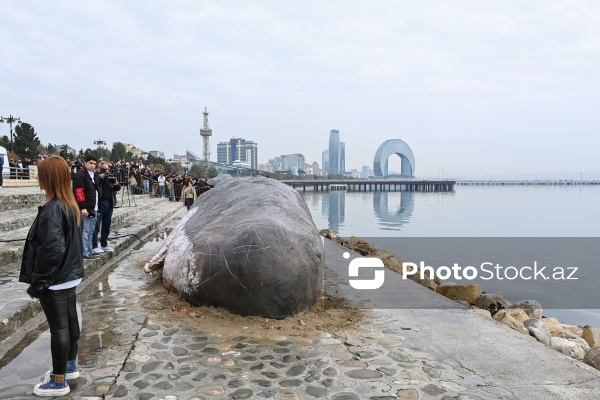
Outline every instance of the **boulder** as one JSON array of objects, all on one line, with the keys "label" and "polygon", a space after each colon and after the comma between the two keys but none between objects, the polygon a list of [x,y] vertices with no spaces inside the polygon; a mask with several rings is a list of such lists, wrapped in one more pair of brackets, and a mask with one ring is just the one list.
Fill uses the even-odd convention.
[{"label": "boulder", "polygon": [[534,300],[522,300],[512,304],[510,308],[519,308],[523,310],[528,316],[528,318],[541,319],[542,317],[542,307],[540,303]]},{"label": "boulder", "polygon": [[524,326],[523,322],[520,321],[511,316],[508,310],[501,310],[492,316],[495,320],[504,324],[515,330],[519,331],[519,332],[529,336],[529,330]]},{"label": "boulder", "polygon": [[[261,177],[225,179],[199,198],[173,231],[166,246],[164,261],[163,278],[165,287],[180,294],[184,299],[196,306],[208,305],[224,307],[233,313],[279,319],[294,315],[313,306],[321,296],[324,265],[324,252],[321,238],[308,209],[300,195],[292,188],[275,180]],[[156,262],[158,255],[150,262]]]},{"label": "boulder", "polygon": [[[406,261],[406,260],[402,258],[397,256],[394,252],[387,250],[379,249],[374,252],[370,254],[370,257],[375,257],[381,259],[385,267],[397,273],[402,274],[402,263]],[[409,278],[413,279],[414,275],[411,275]]]},{"label": "boulder", "polygon": [[329,229],[323,229],[318,233],[322,236],[326,237],[327,239],[331,239],[336,237],[336,234],[332,231]]},{"label": "boulder", "polygon": [[513,318],[523,323],[528,319],[529,319],[528,315],[521,309],[517,308],[511,308],[499,311],[497,315],[503,312],[505,312]]},{"label": "boulder", "polygon": [[510,307],[511,303],[503,298],[503,293],[498,291],[493,294],[483,294],[477,298],[475,305],[479,308],[487,310],[492,314],[492,316],[502,309],[506,309]]},{"label": "boulder", "polygon": [[583,360],[584,363],[598,370],[600,370],[600,346],[596,346],[589,350],[584,357]]},{"label": "boulder", "polygon": [[431,280],[427,283],[427,288],[431,290],[436,291],[438,286],[438,285],[435,281]]},{"label": "boulder", "polygon": [[[365,241],[365,240],[355,236],[351,236],[351,237],[347,239],[343,239],[340,244],[363,256],[373,256],[373,253],[380,251],[384,257],[391,257],[395,253],[385,250],[380,250],[374,245]],[[333,240],[329,230],[321,230],[320,234],[329,238]],[[382,256],[374,256],[379,258],[383,257]]]},{"label": "boulder", "polygon": [[581,347],[580,345],[567,339],[555,337],[551,338],[551,347],[572,358],[579,360],[583,360],[585,355],[585,351]]},{"label": "boulder", "polygon": [[582,336],[583,330],[580,326],[565,324],[560,324],[562,325],[562,329],[563,331],[567,331],[577,335],[580,337]]},{"label": "boulder", "polygon": [[336,243],[340,245],[343,245],[343,241],[344,242],[343,238],[338,236],[328,238],[330,239]]},{"label": "boulder", "polygon": [[565,331],[560,333],[557,337],[559,338],[563,338],[578,344],[584,351],[586,351],[590,350],[590,347],[588,343],[583,339],[577,335],[569,331]]},{"label": "boulder", "polygon": [[535,337],[538,341],[546,345],[550,345],[552,337],[548,328],[541,320],[535,318],[531,318],[524,321],[524,325],[528,330],[531,336]]},{"label": "boulder", "polygon": [[542,318],[542,322],[547,326],[552,336],[555,337],[559,334],[564,331],[563,326],[557,319],[552,317],[547,317],[549,318]]},{"label": "boulder", "polygon": [[476,307],[473,307],[472,310],[477,313],[483,316],[491,318],[492,317],[490,312],[488,310],[484,310]]},{"label": "boulder", "polygon": [[476,302],[477,298],[482,295],[482,287],[478,284],[467,284],[465,285],[455,285],[441,286],[437,287],[436,291],[444,296],[454,300],[462,300],[467,302],[473,306]]},{"label": "boulder", "polygon": [[588,343],[591,348],[595,347],[600,346],[600,328],[595,328],[589,325],[584,328],[582,335],[582,338]]}]

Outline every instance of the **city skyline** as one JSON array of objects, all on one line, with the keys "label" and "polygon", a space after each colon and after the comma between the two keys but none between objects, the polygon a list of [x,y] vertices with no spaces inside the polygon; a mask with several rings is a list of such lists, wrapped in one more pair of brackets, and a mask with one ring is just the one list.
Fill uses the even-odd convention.
[{"label": "city skyline", "polygon": [[[171,4],[108,0],[97,4],[66,1],[47,3],[26,0],[4,4],[0,22],[6,60],[1,66],[0,115],[12,114],[33,125],[44,143],[68,143],[77,149],[93,147],[91,138],[131,143],[171,155],[189,149],[203,155],[199,131],[203,122],[202,110],[209,105],[213,135],[210,154],[216,155],[216,143],[234,135],[250,138],[261,146],[260,164],[269,160],[261,155],[303,153],[308,163],[320,162],[331,129],[339,129],[346,144],[346,171],[372,164],[377,147],[388,139],[401,139],[410,145],[419,161],[416,177],[482,175],[555,177],[565,171],[578,178],[600,177],[595,151],[600,145],[596,129],[600,121],[594,106],[599,102],[600,4],[585,2],[536,1],[526,4],[513,0],[500,3],[433,1],[426,4],[384,0],[374,5],[359,1],[291,4],[268,1],[250,4],[227,0],[217,3],[176,2]],[[9,135],[7,124],[1,124],[0,135]]]}]

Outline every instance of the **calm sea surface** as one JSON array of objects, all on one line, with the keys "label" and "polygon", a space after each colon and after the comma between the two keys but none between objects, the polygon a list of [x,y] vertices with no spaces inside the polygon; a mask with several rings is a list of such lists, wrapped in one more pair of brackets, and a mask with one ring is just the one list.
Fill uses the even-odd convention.
[{"label": "calm sea surface", "polygon": [[[454,192],[446,193],[399,192],[347,192],[341,191],[300,193],[308,206],[318,229],[328,228],[342,236],[347,237],[352,235],[367,238],[436,237],[539,237],[550,238],[579,237],[600,237],[600,186],[456,186]],[[600,326],[600,303],[577,310],[544,310],[545,315],[554,316],[567,323]],[[600,280],[600,270],[591,278],[587,278],[585,284],[577,289],[598,291]],[[502,287],[490,287],[494,282],[483,283],[484,291],[507,290]]]}]

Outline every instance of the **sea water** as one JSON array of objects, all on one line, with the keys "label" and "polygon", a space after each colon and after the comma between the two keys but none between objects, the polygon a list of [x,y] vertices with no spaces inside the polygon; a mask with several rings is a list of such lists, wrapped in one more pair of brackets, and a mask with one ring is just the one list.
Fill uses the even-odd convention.
[{"label": "sea water", "polygon": [[[600,232],[600,186],[560,186],[544,185],[512,186],[469,186],[457,185],[453,192],[351,192],[341,191],[300,193],[305,200],[318,229],[329,229],[344,237],[355,236],[383,242],[387,239],[400,238],[490,238],[492,243],[494,238],[543,238],[550,247],[562,238],[600,238]],[[554,309],[544,309],[544,315],[558,318],[565,323],[600,326],[600,304],[582,304],[577,309],[558,307]],[[600,266],[596,263],[597,269],[586,265],[585,279],[577,281],[575,286],[557,284],[552,290],[557,299],[576,296],[580,293],[598,292],[600,281]],[[497,290],[514,294],[512,300],[528,299],[525,283],[518,280],[510,282],[493,281],[481,283],[485,292],[491,293]],[[408,254],[398,254],[406,258]],[[591,253],[587,257],[596,257]]]}]

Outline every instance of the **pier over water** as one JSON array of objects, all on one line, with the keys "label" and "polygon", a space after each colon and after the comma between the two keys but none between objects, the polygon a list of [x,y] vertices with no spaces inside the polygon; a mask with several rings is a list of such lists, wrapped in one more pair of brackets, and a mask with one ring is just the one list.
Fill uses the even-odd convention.
[{"label": "pier over water", "polygon": [[585,186],[600,185],[600,180],[461,180],[456,182],[456,185],[469,186],[528,186],[532,185],[553,186],[578,186],[580,185]]},{"label": "pier over water", "polygon": [[343,180],[283,180],[282,182],[298,190],[306,192],[307,188],[316,192],[320,191],[343,190],[355,192],[379,191],[379,192],[402,191],[427,192],[448,192],[454,190],[455,181],[449,180],[430,180],[386,179],[375,179],[371,180],[363,179],[345,179]]}]

